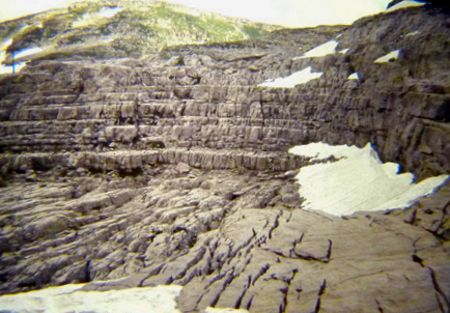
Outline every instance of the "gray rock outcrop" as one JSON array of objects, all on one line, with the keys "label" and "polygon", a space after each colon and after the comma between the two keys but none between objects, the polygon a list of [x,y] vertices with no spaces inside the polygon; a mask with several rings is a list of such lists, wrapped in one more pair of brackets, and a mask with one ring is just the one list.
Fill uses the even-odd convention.
[{"label": "gray rock outcrop", "polygon": [[[242,308],[257,312],[448,312],[450,296],[449,229],[449,184],[404,211],[361,213],[345,218],[330,217],[303,210],[294,172],[310,161],[287,153],[292,146],[317,141],[330,143],[363,145],[372,142],[384,161],[395,161],[421,178],[450,172],[449,79],[449,17],[439,11],[421,8],[361,19],[352,26],[278,31],[259,41],[171,48],[143,59],[88,60],[67,59],[34,61],[21,74],[0,78],[0,160],[2,183],[0,190],[0,293],[9,293],[74,282],[93,282],[88,288],[101,289],[168,284],[184,285],[178,302],[182,312],[200,312],[208,306]],[[257,87],[262,81],[290,75],[309,66],[323,74],[321,78],[291,89],[274,89]],[[338,50],[349,49],[347,53],[337,53],[318,58],[292,59],[340,34]],[[383,64],[373,63],[376,58],[401,48],[399,60]],[[361,74],[358,81],[346,79],[354,72]],[[118,279],[113,283],[95,285],[95,281]]]}]

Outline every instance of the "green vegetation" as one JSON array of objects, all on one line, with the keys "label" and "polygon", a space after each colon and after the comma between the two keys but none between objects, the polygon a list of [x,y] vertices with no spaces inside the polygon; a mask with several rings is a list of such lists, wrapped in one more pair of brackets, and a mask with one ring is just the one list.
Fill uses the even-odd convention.
[{"label": "green vegetation", "polygon": [[24,25],[19,22],[17,23],[0,23],[0,43],[7,40],[9,38],[15,33],[19,31]]},{"label": "green vegetation", "polygon": [[[0,40],[4,41],[12,37],[13,43],[6,49],[9,54],[15,51],[36,46],[46,48],[37,56],[30,57],[51,58],[73,54],[92,54],[96,57],[131,56],[139,56],[173,46],[197,44],[230,42],[258,38],[277,28],[273,26],[255,23],[238,19],[228,18],[215,14],[209,14],[191,11],[183,7],[160,2],[156,2],[117,0],[85,0],[72,5],[66,9],[54,10],[8,22],[0,23]],[[109,17],[96,15],[100,10],[115,9],[122,9],[114,15]]]}]

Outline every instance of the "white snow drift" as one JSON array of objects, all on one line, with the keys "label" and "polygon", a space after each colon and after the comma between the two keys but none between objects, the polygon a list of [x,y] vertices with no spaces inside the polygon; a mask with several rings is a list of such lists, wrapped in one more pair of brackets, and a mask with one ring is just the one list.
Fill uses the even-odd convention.
[{"label": "white snow drift", "polygon": [[7,49],[12,43],[13,42],[12,38],[9,38],[7,39],[2,42],[1,42],[0,46],[0,50],[3,51]]},{"label": "white snow drift", "polygon": [[308,51],[302,55],[303,56],[293,58],[293,60],[308,58],[322,57],[327,55],[336,53],[336,47],[338,46],[338,42],[335,40],[331,40],[314,48]]},{"label": "white snow drift", "polygon": [[397,49],[399,50],[392,51],[385,55],[375,60],[374,63],[386,63],[397,60],[399,57],[399,56],[401,49]]},{"label": "white snow drift", "polygon": [[413,204],[416,199],[430,194],[448,179],[449,175],[443,175],[426,179],[418,183],[414,183],[414,175],[410,173],[398,173],[399,165],[395,163],[382,163],[369,143],[363,148],[358,148],[354,146],[332,146],[322,143],[314,143],[307,145],[294,147],[288,152],[302,156],[311,157],[317,161],[333,156],[339,160],[332,162],[321,163],[302,167],[296,178],[300,185],[299,193],[305,198],[304,208],[308,210],[315,210],[338,216],[350,215],[359,211],[378,211],[405,208]]},{"label": "white snow drift", "polygon": [[89,25],[94,24],[101,19],[107,18],[111,18],[123,10],[123,9],[118,7],[114,8],[107,8],[105,7],[94,13],[88,13],[84,14],[81,18],[72,23],[72,27],[76,28],[81,27],[87,26]]},{"label": "white snow drift", "polygon": [[36,313],[40,312],[55,313],[67,313],[71,312],[76,313],[86,312],[105,313],[113,312],[120,313],[181,313],[176,307],[176,298],[183,287],[175,285],[169,286],[145,287],[106,291],[82,291],[83,284],[73,284],[58,287],[52,287],[40,290],[10,295],[5,295],[0,297],[0,308],[9,312],[19,312]]},{"label": "white snow drift", "polygon": [[[87,284],[70,284],[62,286],[45,288],[40,290],[8,295],[0,296],[0,312],[6,311],[12,313],[80,313],[84,312],[107,313],[182,313],[177,307],[176,299],[179,295],[183,287],[178,285],[161,285],[154,287],[129,288],[125,289],[104,291],[85,291],[81,289]],[[222,308],[207,308],[205,312],[210,313],[249,313],[245,310],[238,310]]]},{"label": "white snow drift", "polygon": [[272,80],[268,80],[258,85],[259,87],[280,88],[293,88],[297,85],[304,84],[310,81],[321,77],[323,73],[321,72],[312,72],[312,67],[308,67],[300,71],[296,72],[287,77],[281,78],[277,78]]},{"label": "white snow drift", "polygon": [[[11,37],[0,45],[0,74],[9,74],[13,73],[13,65],[6,65],[2,63],[7,59],[7,54],[6,52],[7,48],[11,45],[13,41]],[[32,55],[42,52],[44,49],[40,47],[31,47],[33,48],[28,48],[20,50],[14,53],[14,60],[22,59],[26,57]],[[14,66],[15,72],[17,73],[21,70],[26,66],[26,62],[22,60],[20,62],[16,62]]]},{"label": "white snow drift", "polygon": [[[13,74],[13,68],[11,65],[7,65],[1,64],[0,67],[0,75],[3,74]],[[18,73],[26,66],[26,62],[19,62],[21,63],[16,63],[14,69],[15,73]]]},{"label": "white snow drift", "polygon": [[422,3],[414,1],[403,1],[398,3],[386,10],[388,12],[396,11],[396,10],[413,7],[423,6],[425,4],[423,3]]},{"label": "white snow drift", "polygon": [[359,74],[356,72],[348,76],[348,80],[359,80]]},{"label": "white snow drift", "polygon": [[[14,71],[12,66],[3,64],[7,57],[7,53],[6,52],[7,48],[11,45],[13,41],[11,37],[1,43],[0,46],[0,75],[5,74],[10,74]],[[15,67],[15,71],[18,72],[27,65],[26,64],[25,62],[19,62],[21,63],[16,63]]]},{"label": "white snow drift", "polygon": [[42,52],[44,50],[40,47],[31,47],[33,48],[28,48],[21,50],[17,51],[14,55],[15,58],[17,59],[25,57]]},{"label": "white snow drift", "polygon": [[415,36],[421,33],[420,32],[420,31],[413,31],[408,33],[404,36],[407,37]]}]

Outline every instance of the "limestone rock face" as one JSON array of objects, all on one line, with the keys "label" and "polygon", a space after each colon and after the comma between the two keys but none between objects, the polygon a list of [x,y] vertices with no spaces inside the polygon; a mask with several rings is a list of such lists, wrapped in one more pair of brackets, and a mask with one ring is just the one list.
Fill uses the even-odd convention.
[{"label": "limestone rock face", "polygon": [[[449,311],[450,285],[449,242],[449,184],[405,211],[360,213],[344,218],[330,217],[303,210],[294,175],[309,160],[286,152],[294,145],[318,141],[334,144],[374,144],[384,161],[396,161],[422,178],[450,172],[449,82],[449,19],[446,14],[420,8],[363,19],[350,26],[278,31],[259,41],[215,45],[176,47],[142,59],[84,60],[73,58],[33,61],[20,74],[0,78],[0,252],[0,293],[8,293],[77,282],[93,282],[84,288],[105,289],[174,284],[184,286],[177,303],[182,312],[202,312],[208,307],[242,308],[254,312],[443,312]],[[263,88],[257,86],[266,80],[289,76],[310,66],[322,77],[293,88]],[[336,53],[316,58],[297,58],[307,51],[334,38],[339,42]],[[375,64],[377,58],[400,49],[397,61]],[[112,283],[94,283],[95,281],[117,279]],[[347,79],[357,71],[358,79]]]}]

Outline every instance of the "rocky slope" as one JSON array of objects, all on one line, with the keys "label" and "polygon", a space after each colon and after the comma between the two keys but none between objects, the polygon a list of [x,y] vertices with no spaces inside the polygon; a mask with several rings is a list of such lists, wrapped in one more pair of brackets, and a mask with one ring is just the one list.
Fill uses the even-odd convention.
[{"label": "rocky slope", "polygon": [[[2,176],[0,223],[0,274],[2,294],[74,282],[94,282],[86,288],[103,289],[169,284],[184,285],[177,303],[183,312],[201,312],[207,306],[241,308],[256,312],[447,312],[450,298],[449,229],[449,184],[405,211],[371,213],[335,218],[304,210],[294,177],[297,169],[310,161],[286,152],[294,145],[316,141],[363,145],[371,141],[384,160],[398,162],[421,178],[450,172],[449,81],[449,16],[436,10],[417,8],[363,19],[348,27],[321,27],[313,29],[277,31],[257,40],[223,44],[168,48],[140,59],[81,59],[70,54],[58,59],[32,61],[21,73],[0,79],[0,161]],[[280,89],[258,87],[264,80],[287,76],[310,66],[323,76],[306,84]],[[338,43],[337,52],[318,58],[297,58],[307,51],[334,38]],[[376,59],[400,48],[398,59],[388,63],[374,63]],[[357,71],[359,79],[349,81],[348,76]],[[107,284],[94,281],[119,279]]]}]

